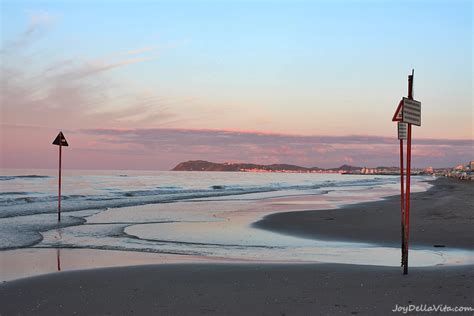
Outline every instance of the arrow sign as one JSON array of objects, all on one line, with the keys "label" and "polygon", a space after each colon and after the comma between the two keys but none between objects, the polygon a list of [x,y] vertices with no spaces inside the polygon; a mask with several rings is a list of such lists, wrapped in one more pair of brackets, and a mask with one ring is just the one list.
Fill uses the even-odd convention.
[{"label": "arrow sign", "polygon": [[62,132],[60,132],[55,139],[52,144],[54,145],[63,146],[68,146],[68,143],[64,136]]}]

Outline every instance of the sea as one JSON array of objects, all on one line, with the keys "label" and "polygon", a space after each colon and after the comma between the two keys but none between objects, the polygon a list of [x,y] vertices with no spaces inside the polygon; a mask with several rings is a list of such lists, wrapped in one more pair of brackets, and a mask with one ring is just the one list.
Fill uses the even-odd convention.
[{"label": "sea", "polygon": [[[296,173],[208,172],[63,170],[62,183],[61,223],[57,222],[58,177],[57,170],[30,170],[2,169],[0,173],[0,252],[15,249],[92,249],[178,255],[184,258],[194,257],[241,262],[324,262],[396,266],[400,264],[400,250],[397,245],[384,245],[346,241],[330,241],[278,233],[257,228],[252,224],[270,214],[281,212],[338,208],[354,203],[380,200],[399,193],[399,176]],[[472,259],[472,254],[452,250],[412,249],[410,255],[412,266],[428,266],[461,262],[467,257]],[[420,192],[429,189],[432,177],[414,176],[412,192]]]}]

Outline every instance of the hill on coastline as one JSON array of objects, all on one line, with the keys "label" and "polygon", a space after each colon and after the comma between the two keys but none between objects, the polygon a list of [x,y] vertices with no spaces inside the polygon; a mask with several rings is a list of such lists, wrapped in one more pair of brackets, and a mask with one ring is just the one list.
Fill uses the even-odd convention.
[{"label": "hill on coastline", "polygon": [[345,172],[358,170],[362,169],[359,167],[344,165],[338,168],[326,169],[315,167],[308,168],[289,164],[280,164],[264,165],[248,163],[216,163],[200,160],[191,161],[181,162],[170,171],[209,171],[232,172],[246,171],[249,172],[253,171],[256,172],[307,172],[331,171],[336,172]]}]

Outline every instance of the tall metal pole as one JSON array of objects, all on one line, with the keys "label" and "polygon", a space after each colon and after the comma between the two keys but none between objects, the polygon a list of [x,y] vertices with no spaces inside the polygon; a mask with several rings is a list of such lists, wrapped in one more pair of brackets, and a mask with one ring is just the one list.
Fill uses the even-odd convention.
[{"label": "tall metal pole", "polygon": [[61,220],[61,164],[62,150],[62,146],[60,143],[59,148],[59,172],[58,191],[58,222],[62,221]]},{"label": "tall metal pole", "polygon": [[408,274],[408,253],[409,237],[410,215],[410,186],[411,164],[411,144],[412,128],[412,124],[408,124],[407,147],[407,173],[406,196],[405,219],[405,253],[404,260],[405,258],[404,270],[403,274]]},{"label": "tall metal pole", "polygon": [[404,207],[405,209],[404,200],[404,172],[403,151],[403,139],[400,139],[400,172],[401,180],[400,178],[401,192],[401,244],[401,254],[402,258],[401,263],[402,267],[404,264],[404,259],[403,261],[404,252],[405,234],[404,230],[405,222],[405,216]]},{"label": "tall metal pole", "polygon": [[[410,189],[411,167],[411,150],[412,128],[412,124],[408,123],[407,140],[407,160],[406,191],[405,224],[405,245],[404,249],[405,253],[403,257],[404,261],[404,269],[403,274],[408,274],[408,247],[409,243],[410,205]],[[413,82],[414,72],[412,69],[412,74],[408,78],[408,98],[413,100]]]}]

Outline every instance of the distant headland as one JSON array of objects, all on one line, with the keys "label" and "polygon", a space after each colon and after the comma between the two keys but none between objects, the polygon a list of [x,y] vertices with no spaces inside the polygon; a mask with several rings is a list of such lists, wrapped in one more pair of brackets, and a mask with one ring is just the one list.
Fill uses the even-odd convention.
[{"label": "distant headland", "polygon": [[[205,171],[228,172],[268,172],[291,173],[324,173],[347,174],[366,174],[389,175],[396,175],[400,172],[398,167],[389,167],[381,166],[373,168],[353,166],[344,164],[339,167],[326,169],[318,167],[304,167],[288,164],[278,164],[264,165],[249,163],[217,163],[201,160],[190,160],[192,161],[181,162],[170,171]],[[432,175],[449,176],[464,179],[472,179],[472,171],[474,168],[474,161],[470,161],[466,164],[461,164],[453,168],[435,168],[431,167],[421,168],[416,168],[412,169],[412,174],[419,175]]]},{"label": "distant headland", "polygon": [[388,174],[396,174],[400,170],[396,167],[379,167],[372,169],[348,165],[343,165],[339,167],[326,169],[318,167],[304,167],[288,164],[278,164],[264,165],[249,163],[217,163],[200,160],[193,160],[179,163],[172,171],[207,171],[230,172],[270,172],[293,173],[330,173],[353,174],[359,174],[363,173],[367,170],[371,174],[370,169],[381,173],[385,172]]}]

